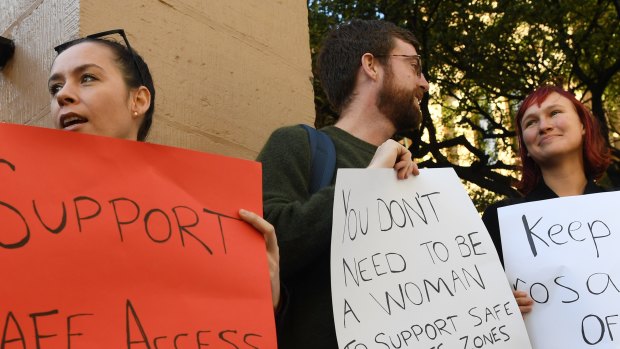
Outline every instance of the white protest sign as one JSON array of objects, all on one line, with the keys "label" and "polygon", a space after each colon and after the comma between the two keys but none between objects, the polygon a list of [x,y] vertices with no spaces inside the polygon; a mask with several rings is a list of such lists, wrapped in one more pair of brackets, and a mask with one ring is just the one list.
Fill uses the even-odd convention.
[{"label": "white protest sign", "polygon": [[529,293],[535,302],[532,312],[524,318],[534,348],[620,348],[620,219],[618,207],[620,192],[611,192],[539,201],[505,207],[498,210],[504,261],[508,278],[512,286]]},{"label": "white protest sign", "polygon": [[335,190],[331,252],[332,302],[339,349],[390,348],[530,348],[521,315],[513,297],[491,240],[480,218],[453,169],[422,170],[420,176],[398,181],[393,169],[339,169]]}]

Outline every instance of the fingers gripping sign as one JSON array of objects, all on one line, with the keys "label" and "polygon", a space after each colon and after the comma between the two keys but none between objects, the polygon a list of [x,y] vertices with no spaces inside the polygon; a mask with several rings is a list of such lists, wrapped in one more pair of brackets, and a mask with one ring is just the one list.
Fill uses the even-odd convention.
[{"label": "fingers gripping sign", "polygon": [[517,290],[513,290],[513,294],[518,305],[520,310],[521,314],[525,316],[527,313],[531,312],[533,305],[534,302],[532,298],[531,299],[527,293],[527,292]]},{"label": "fingers gripping sign", "polygon": [[405,179],[411,174],[418,175],[419,171],[416,163],[412,159],[412,154],[408,149],[399,143],[391,139],[389,139],[378,147],[368,167],[369,168],[394,168],[397,172],[398,179]]},{"label": "fingers gripping sign", "polygon": [[241,209],[239,212],[241,219],[248,223],[264,236],[266,244],[272,292],[272,297],[274,309],[277,309],[280,299],[280,288],[279,265],[279,248],[274,227],[263,218],[252,212]]}]

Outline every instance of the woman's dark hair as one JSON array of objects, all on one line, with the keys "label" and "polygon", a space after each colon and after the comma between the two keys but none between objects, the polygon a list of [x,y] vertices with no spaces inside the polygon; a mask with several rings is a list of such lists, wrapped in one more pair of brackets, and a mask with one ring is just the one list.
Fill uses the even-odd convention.
[{"label": "woman's dark hair", "polygon": [[149,90],[151,97],[150,105],[144,116],[138,131],[137,140],[141,142],[145,140],[152,124],[155,102],[155,90],[152,77],[149,69],[146,63],[143,59],[136,51],[110,39],[85,37],[81,39],[76,40],[63,44],[61,50],[57,50],[59,54],[70,47],[86,42],[94,42],[105,46],[111,49],[116,58],[116,61],[119,67],[126,85],[130,88],[138,88],[143,85]]},{"label": "woman's dark hair", "polygon": [[538,88],[528,95],[519,108],[515,119],[517,136],[519,147],[519,154],[522,166],[522,173],[521,178],[516,187],[522,194],[527,195],[539,182],[542,178],[541,170],[539,166],[532,158],[528,156],[528,151],[524,142],[521,122],[527,109],[534,104],[540,106],[552,93],[556,93],[568,99],[573,105],[584,128],[585,133],[583,137],[583,146],[582,154],[584,162],[584,170],[586,177],[591,180],[596,180],[600,178],[610,164],[610,150],[601,132],[597,119],[593,117],[590,111],[571,93],[559,87],[550,85],[545,85]]}]

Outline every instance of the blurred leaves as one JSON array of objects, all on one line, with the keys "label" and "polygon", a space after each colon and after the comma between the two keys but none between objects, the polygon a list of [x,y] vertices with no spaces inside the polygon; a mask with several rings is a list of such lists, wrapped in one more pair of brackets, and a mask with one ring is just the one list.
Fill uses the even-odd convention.
[{"label": "blurred leaves", "polygon": [[[432,86],[431,94],[422,101],[424,119],[421,130],[405,132],[402,136],[410,138],[413,144],[411,148],[421,167],[454,167],[459,176],[467,182],[475,202],[480,210],[499,196],[517,196],[517,192],[511,187],[516,175],[514,130],[512,120],[520,102],[529,92],[542,83],[555,83],[575,92],[592,110],[603,126],[602,130],[613,144],[614,137],[619,138],[620,102],[620,2],[612,0],[561,1],[557,0],[483,0],[461,1],[423,0],[370,0],[362,1],[348,0],[330,1],[308,0],[311,50],[314,58],[325,33],[339,24],[354,18],[387,20],[412,31],[421,43],[425,74]],[[316,127],[333,123],[336,115],[330,108],[318,81],[315,77]],[[620,186],[620,166],[616,161],[608,173],[608,184]],[[620,156],[620,151],[614,150],[616,157]]]}]

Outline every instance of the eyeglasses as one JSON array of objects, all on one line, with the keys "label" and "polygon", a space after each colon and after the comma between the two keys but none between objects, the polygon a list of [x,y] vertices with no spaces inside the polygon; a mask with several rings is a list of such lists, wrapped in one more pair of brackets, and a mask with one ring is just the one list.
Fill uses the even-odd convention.
[{"label": "eyeglasses", "polygon": [[111,35],[116,34],[120,35],[123,39],[125,45],[130,54],[135,67],[139,75],[140,79],[142,85],[146,85],[142,72],[140,69],[134,52],[130,45],[125,33],[123,29],[116,29],[93,34],[92,34],[85,37],[72,40],[59,45],[54,48],[58,55],[63,52],[63,51],[77,43],[86,39],[96,39]]},{"label": "eyeglasses", "polygon": [[422,73],[422,60],[420,55],[413,55],[395,54],[392,54],[388,55],[375,55],[375,57],[404,57],[410,59],[412,67],[416,73],[418,77],[421,77]]}]

